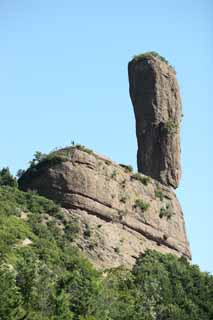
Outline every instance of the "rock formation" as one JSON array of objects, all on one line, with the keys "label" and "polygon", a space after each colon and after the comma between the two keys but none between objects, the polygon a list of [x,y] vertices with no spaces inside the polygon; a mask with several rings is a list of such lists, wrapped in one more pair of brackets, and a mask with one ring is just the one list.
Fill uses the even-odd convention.
[{"label": "rock formation", "polygon": [[132,266],[136,257],[147,249],[155,249],[162,252],[190,258],[190,252],[185,230],[182,210],[174,192],[168,187],[142,174],[131,172],[129,168],[115,163],[106,157],[93,153],[85,148],[70,147],[55,152],[42,161],[34,168],[28,169],[18,182],[22,190],[37,190],[39,194],[43,195],[58,202],[63,209],[66,219],[78,221],[79,231],[75,237],[74,242],[98,268],[109,268],[121,265]]},{"label": "rock formation", "polygon": [[174,69],[165,62],[166,60],[155,53],[149,53],[137,56],[130,62],[128,67],[130,91],[130,95],[134,109],[136,121],[136,132],[138,144],[138,151],[137,155],[138,171],[152,177],[164,184],[176,188],[179,183],[181,174],[180,155],[180,133],[181,111],[181,99]]},{"label": "rock formation", "polygon": [[[189,246],[186,235],[182,210],[174,192],[171,187],[177,188],[181,176],[180,162],[180,137],[181,103],[178,86],[175,75],[175,71],[160,58],[152,53],[134,58],[129,64],[129,72],[130,94],[134,108],[136,120],[136,129],[138,144],[138,169],[140,173],[133,173],[128,166],[120,165],[103,156],[99,155],[80,145],[74,146],[56,151],[41,159],[38,163],[32,162],[31,166],[22,176],[19,180],[19,187],[25,191],[30,189],[59,203],[63,210],[67,222],[78,224],[78,233],[72,236],[72,240],[99,269],[110,268],[122,265],[131,267],[134,263],[136,258],[147,249],[153,249],[163,252],[191,258]],[[66,226],[62,224],[60,228],[62,233]],[[76,227],[69,229],[71,234]]]}]

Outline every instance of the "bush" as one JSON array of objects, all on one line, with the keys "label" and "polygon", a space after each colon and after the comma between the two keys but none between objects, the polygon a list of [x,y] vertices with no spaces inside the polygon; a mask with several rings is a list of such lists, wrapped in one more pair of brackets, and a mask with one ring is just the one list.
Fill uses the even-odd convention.
[{"label": "bush", "polygon": [[69,154],[67,150],[61,150],[57,151],[54,151],[48,154],[49,155],[43,154],[37,151],[34,158],[30,163],[30,170],[33,169],[38,169],[42,166],[46,165],[51,166],[58,164],[69,159]]},{"label": "bush", "polygon": [[75,147],[76,148],[89,154],[93,154],[93,150],[90,149],[80,144],[76,144]]},{"label": "bush", "polygon": [[16,178],[21,178],[21,177],[25,172],[25,170],[21,169],[20,168],[17,172],[16,176],[18,177]]},{"label": "bush", "polygon": [[164,197],[164,196],[163,192],[159,189],[155,190],[155,196],[161,200],[159,201],[163,201]]},{"label": "bush", "polygon": [[131,178],[139,181],[146,186],[147,186],[150,181],[150,178],[145,176],[143,176],[139,173],[134,173],[131,177]]},{"label": "bush", "polygon": [[[67,230],[72,232],[78,232],[77,223],[68,223],[66,232],[64,234],[57,226],[57,219],[60,209],[52,202],[31,192],[23,192],[17,189],[9,187],[0,187],[0,253],[1,257],[0,262],[0,295],[4,301],[0,307],[0,318],[5,320],[28,319],[36,320],[38,319],[69,320],[73,318],[73,310],[76,315],[75,320],[80,314],[82,316],[88,312],[90,297],[96,295],[98,274],[91,266],[71,244],[67,236]],[[12,284],[13,279],[6,282],[1,279],[1,268],[3,264],[8,265],[14,272],[13,276],[15,277],[14,284]],[[14,208],[18,207],[28,212],[27,219],[21,219],[15,215]],[[21,246],[22,240],[29,238],[32,240],[32,244],[25,246]],[[50,218],[46,224],[44,219],[48,214]],[[16,316],[19,309],[22,314]]]},{"label": "bush", "polygon": [[178,131],[178,127],[179,127],[177,122],[170,120],[166,122],[165,125],[165,129],[168,134],[176,134]]},{"label": "bush", "polygon": [[169,63],[167,59],[166,58],[162,56],[158,53],[154,51],[149,51],[151,52],[147,52],[132,56],[134,57],[132,58],[136,61],[139,61],[145,59],[146,59],[150,56],[153,56],[157,58],[168,65],[169,66],[174,69]]},{"label": "bush", "polygon": [[152,301],[151,311],[153,312],[153,318],[149,318],[147,319],[178,320],[203,320],[212,319],[213,313],[213,305],[209,303],[213,297],[213,276],[206,273],[202,273],[197,266],[191,265],[184,257],[178,258],[170,254],[161,254],[155,251],[148,251],[138,259],[133,269],[133,274],[135,277],[135,283],[140,292],[143,292],[147,298],[150,297],[150,301]]},{"label": "bush", "polygon": [[29,179],[35,174],[36,174],[39,169],[44,167],[47,166],[54,166],[59,164],[63,162],[71,160],[71,159],[74,149],[78,149],[88,153],[92,155],[93,151],[80,144],[76,144],[78,145],[72,145],[72,146],[60,149],[59,150],[57,149],[53,151],[48,154],[45,154],[39,151],[35,151],[34,157],[29,163],[29,167],[25,175],[25,171],[21,170],[18,171],[17,176],[18,176],[20,180],[19,179],[20,185],[25,179]]},{"label": "bush", "polygon": [[[3,186],[0,191],[0,320],[19,320],[23,319],[38,320],[132,320],[202,320],[213,319],[213,276],[200,271],[198,267],[189,263],[184,257],[178,258],[170,254],[162,254],[155,251],[147,251],[136,260],[133,270],[127,270],[123,267],[98,272],[91,265],[72,244],[63,232],[57,228],[60,209],[52,202],[31,192],[24,193],[15,188]],[[27,219],[21,219],[13,209],[17,207],[28,211]],[[32,240],[32,244],[25,246],[20,245],[21,241],[27,237]],[[68,229],[77,232],[74,219],[72,226],[67,222]],[[114,250],[118,255],[121,247],[117,246]],[[45,216],[49,216],[48,223],[43,220]]]},{"label": "bush", "polygon": [[14,208],[18,208],[22,211],[29,212],[37,214],[42,214],[46,213],[54,216],[62,212],[61,211],[60,207],[56,205],[53,201],[49,200],[45,197],[39,196],[34,192],[23,192],[18,189],[10,187],[4,186],[0,188],[0,214],[14,215],[18,211]]},{"label": "bush", "polygon": [[3,167],[1,171],[0,169],[0,186],[4,186],[17,187],[17,182],[16,178],[12,176],[8,167],[4,168]]},{"label": "bush", "polygon": [[145,202],[141,199],[136,199],[135,203],[135,207],[136,207],[140,208],[143,212],[147,210],[150,206],[151,205]]},{"label": "bush", "polygon": [[174,211],[173,213],[169,204],[167,204],[166,207],[162,207],[160,210],[159,217],[161,218],[166,217],[167,219],[167,220],[171,218],[174,214]]},{"label": "bush", "polygon": [[16,276],[14,270],[12,269],[7,265],[1,264],[0,262],[0,302],[1,300],[0,307],[0,319],[3,320],[8,320],[21,319],[22,311],[22,307],[23,300],[18,287],[16,283]]},{"label": "bush", "polygon": [[125,169],[125,171],[129,172],[133,172],[133,167],[131,165],[119,164],[121,167]]}]

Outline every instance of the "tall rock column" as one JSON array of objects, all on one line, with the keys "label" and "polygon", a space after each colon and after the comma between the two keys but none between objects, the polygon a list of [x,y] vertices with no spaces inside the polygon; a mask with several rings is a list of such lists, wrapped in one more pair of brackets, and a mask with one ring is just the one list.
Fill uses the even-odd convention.
[{"label": "tall rock column", "polygon": [[165,185],[177,188],[181,176],[180,153],[180,126],[182,110],[179,88],[174,69],[168,65],[164,58],[152,53],[147,53],[136,57],[129,63],[128,68],[130,91],[130,95],[134,109],[136,121],[136,131],[138,146],[137,159],[138,167],[138,171],[152,177]]}]

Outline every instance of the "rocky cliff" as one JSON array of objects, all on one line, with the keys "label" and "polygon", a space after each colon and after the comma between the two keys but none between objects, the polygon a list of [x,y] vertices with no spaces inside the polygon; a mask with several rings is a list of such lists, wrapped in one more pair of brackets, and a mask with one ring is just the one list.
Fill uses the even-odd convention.
[{"label": "rocky cliff", "polygon": [[179,89],[174,69],[166,63],[164,58],[148,53],[137,56],[129,63],[128,70],[129,74],[130,96],[133,104],[136,121],[136,132],[138,144],[137,163],[138,161],[138,171],[154,178],[166,185],[176,188],[179,183],[181,175],[180,154],[180,135],[181,109],[181,101]]},{"label": "rocky cliff", "polygon": [[98,268],[109,268],[121,265],[131,266],[139,255],[147,249],[155,249],[162,252],[169,253],[190,258],[190,252],[185,230],[182,210],[174,192],[168,187],[151,178],[139,173],[133,173],[128,166],[120,166],[107,158],[94,153],[87,149],[80,147],[70,147],[54,152],[36,166],[26,171],[19,181],[20,188],[24,190],[37,190],[39,194],[43,195],[58,202],[63,209],[67,219],[77,221],[79,229],[78,233],[74,239],[74,242]]},{"label": "rocky cliff", "polygon": [[[135,57],[129,64],[129,74],[130,94],[134,108],[136,120],[136,131],[138,143],[138,152],[137,156],[139,173],[133,173],[130,167],[123,165],[119,165],[107,158],[99,155],[84,147],[79,145],[59,150],[41,158],[37,163],[33,162],[30,167],[22,176],[19,181],[20,188],[25,191],[31,189],[59,203],[63,209],[66,219],[73,222],[78,231],[72,239],[76,244],[98,268],[109,268],[121,265],[132,266],[136,258],[147,249],[153,249],[163,252],[191,258],[189,246],[186,235],[182,210],[174,192],[171,187],[177,188],[181,175],[180,160],[180,137],[181,101],[175,71],[166,63],[165,59],[154,53],[149,53]],[[61,228],[62,232],[64,227],[62,222]],[[74,232],[71,227],[70,233]]]}]

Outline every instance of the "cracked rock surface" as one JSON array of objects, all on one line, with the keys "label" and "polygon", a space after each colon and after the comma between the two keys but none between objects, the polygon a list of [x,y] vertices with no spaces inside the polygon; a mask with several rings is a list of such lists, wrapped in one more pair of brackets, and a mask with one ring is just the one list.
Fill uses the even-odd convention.
[{"label": "cracked rock surface", "polygon": [[131,267],[134,263],[136,258],[147,249],[154,249],[166,253],[172,253],[179,256],[191,257],[185,229],[183,214],[175,194],[171,188],[153,179],[140,174],[135,174],[105,157],[94,153],[91,154],[76,148],[61,149],[69,156],[54,164],[46,162],[33,171],[26,171],[19,182],[21,189],[26,190],[36,190],[40,194],[60,203],[65,215],[76,219],[79,224],[79,231],[73,242],[82,250],[95,266],[101,269],[116,267],[122,265]]}]

